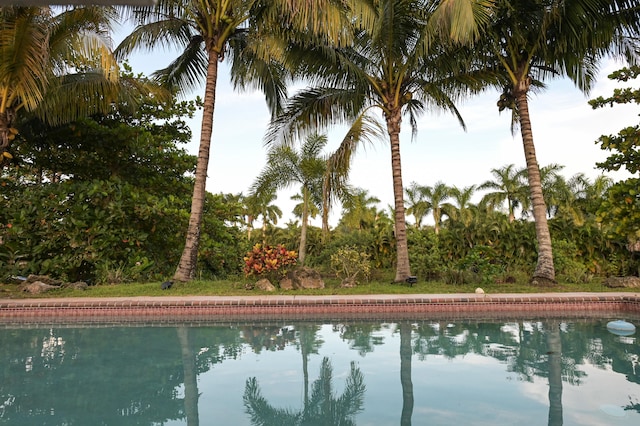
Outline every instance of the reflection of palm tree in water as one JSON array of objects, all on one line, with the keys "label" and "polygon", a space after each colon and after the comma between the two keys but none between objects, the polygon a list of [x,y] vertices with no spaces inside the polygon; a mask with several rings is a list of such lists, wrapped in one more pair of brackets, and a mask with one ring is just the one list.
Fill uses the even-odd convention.
[{"label": "reflection of palm tree in water", "polygon": [[559,426],[563,424],[562,389],[562,347],[560,333],[560,326],[558,321],[549,321],[546,328],[547,330],[546,336],[547,346],[549,377],[549,409],[548,426]]},{"label": "reflection of palm tree in water", "polygon": [[191,347],[189,339],[189,329],[183,326],[177,328],[178,337],[180,342],[183,366],[185,397],[184,396],[185,411],[188,426],[199,426],[198,398],[197,378],[196,361],[196,357]]},{"label": "reflection of palm tree in water", "polygon": [[404,322],[399,324],[400,338],[400,378],[402,387],[403,403],[401,418],[401,426],[410,426],[414,404],[414,400],[412,380],[412,368],[411,323]]},{"label": "reflection of palm tree in water", "polygon": [[346,380],[345,389],[342,395],[338,397],[334,393],[332,383],[332,365],[326,356],[321,363],[319,378],[312,385],[311,392],[301,411],[294,411],[287,409],[273,408],[262,395],[256,377],[249,378],[246,383],[243,399],[246,412],[250,415],[252,424],[263,426],[322,425],[331,426],[336,425],[355,426],[354,416],[362,410],[365,390],[364,378],[359,368],[352,361],[350,372]]}]

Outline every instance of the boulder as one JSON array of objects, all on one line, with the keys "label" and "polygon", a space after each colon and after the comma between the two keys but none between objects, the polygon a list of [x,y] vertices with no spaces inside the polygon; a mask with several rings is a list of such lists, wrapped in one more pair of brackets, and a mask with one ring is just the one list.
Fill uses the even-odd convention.
[{"label": "boulder", "polygon": [[342,288],[352,288],[357,286],[357,284],[355,280],[355,277],[347,277],[343,279],[340,286]]},{"label": "boulder", "polygon": [[283,281],[287,287],[289,284],[286,280],[290,280],[292,289],[321,289],[326,287],[320,273],[308,267],[304,267],[297,268],[288,272],[286,276],[280,283],[281,288],[283,288]]},{"label": "boulder", "polygon": [[86,282],[82,281],[76,281],[78,282],[68,283],[64,284],[63,287],[68,288],[70,288],[76,290],[85,290],[88,288],[88,284]]},{"label": "boulder", "polygon": [[606,278],[603,284],[607,287],[612,288],[640,288],[640,277],[630,276],[626,277],[610,277]]},{"label": "boulder", "polygon": [[61,288],[60,286],[56,286],[50,285],[40,281],[34,281],[30,282],[28,281],[21,286],[22,291],[27,292],[31,294],[39,294],[55,289]]},{"label": "boulder", "polygon": [[280,289],[287,290],[293,290],[294,288],[292,279],[290,279],[290,278],[286,276],[279,281],[279,285]]},{"label": "boulder", "polygon": [[255,283],[255,288],[264,291],[272,292],[276,290],[275,286],[267,279],[266,278],[262,278]]},{"label": "boulder", "polygon": [[29,283],[38,282],[46,284],[52,286],[58,286],[62,285],[63,281],[51,278],[45,275],[41,275],[29,274],[26,279],[25,283]]}]

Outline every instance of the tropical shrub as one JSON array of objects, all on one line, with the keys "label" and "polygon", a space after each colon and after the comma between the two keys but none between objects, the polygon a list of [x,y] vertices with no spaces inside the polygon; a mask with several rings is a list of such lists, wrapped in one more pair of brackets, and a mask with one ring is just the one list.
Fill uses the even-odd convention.
[{"label": "tropical shrub", "polygon": [[593,277],[584,261],[586,260],[574,242],[565,240],[554,240],[552,241],[553,247],[553,253],[554,263],[558,280],[563,282],[576,283],[589,282]]},{"label": "tropical shrub", "polygon": [[473,247],[468,254],[459,260],[456,266],[463,283],[483,284],[494,283],[504,272],[504,266],[497,255],[495,250],[487,246],[478,245]]},{"label": "tropical shrub", "polygon": [[331,255],[331,267],[338,277],[343,279],[343,282],[348,281],[355,285],[359,283],[359,279],[361,278],[367,281],[370,279],[371,269],[371,263],[369,259],[369,255],[363,252],[360,252],[353,247],[346,246],[337,250],[337,252]]},{"label": "tropical shrub", "polygon": [[285,276],[289,268],[297,263],[297,253],[294,251],[289,251],[282,245],[273,246],[257,244],[245,255],[244,260],[245,264],[244,269],[245,276],[255,276],[260,277],[264,276],[273,282],[277,282]]},{"label": "tropical shrub", "polygon": [[429,280],[438,280],[442,277],[447,268],[441,252],[439,235],[436,235],[433,229],[429,228],[417,229],[413,228],[409,228],[407,233],[409,248],[410,246],[409,255],[412,272],[417,276]]}]

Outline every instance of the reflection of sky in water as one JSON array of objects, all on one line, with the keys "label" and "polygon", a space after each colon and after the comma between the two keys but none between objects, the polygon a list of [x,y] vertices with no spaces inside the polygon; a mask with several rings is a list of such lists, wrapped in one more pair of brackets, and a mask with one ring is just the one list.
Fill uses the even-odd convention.
[{"label": "reflection of sky in water", "polygon": [[[434,322],[422,325],[423,351],[411,356],[411,376],[414,400],[412,425],[549,425],[549,385],[545,333],[536,335],[535,331],[543,329],[542,323],[509,323],[487,328],[477,324],[451,324]],[[237,358],[223,358],[198,376],[198,411],[201,426],[217,424],[232,425],[249,425],[250,421],[243,405],[243,396],[247,379],[255,376],[264,397],[272,407],[299,412],[304,406],[303,358],[297,343],[290,341],[274,350],[261,349],[257,354],[246,343]],[[358,344],[339,333],[356,324],[347,323],[341,326],[322,325],[314,336],[323,343],[308,357],[309,389],[318,377],[322,359],[328,357],[333,368],[333,390],[337,398],[343,393],[351,362],[355,362],[362,372],[366,388],[363,411],[355,416],[355,423],[360,426],[399,425],[403,403],[400,376],[400,333],[396,324],[373,325],[371,336]],[[640,403],[640,385],[627,380],[624,374],[613,371],[604,349],[615,352],[619,358],[639,369],[640,346],[637,337],[612,337],[597,327],[592,328],[599,333],[576,343],[567,336],[573,332],[572,325],[561,324],[563,359],[563,372],[572,358],[568,354],[584,343],[606,360],[599,366],[590,361],[588,356],[576,358],[582,363],[572,367],[584,374],[570,383],[563,375],[562,388],[563,425],[640,425],[640,413],[620,408],[627,405]],[[42,364],[56,367],[56,360],[65,356],[65,342],[56,336],[55,331],[43,330],[44,339],[40,340]],[[526,350],[537,351],[537,364],[527,371],[531,381],[526,381],[520,373],[511,371],[513,358]],[[446,357],[437,336],[444,336],[455,348],[475,339],[485,352],[497,357],[461,351]],[[166,425],[185,425],[186,419],[165,421]],[[415,352],[418,334],[414,326],[412,334],[412,346]],[[25,371],[31,374],[32,357],[26,357]],[[194,347],[193,355],[206,355],[206,348]],[[177,387],[177,398],[184,398],[184,385]],[[10,386],[3,388],[0,383],[0,390],[6,393]],[[0,409],[0,425],[4,424]],[[0,330],[0,337],[8,330]],[[72,356],[83,356],[80,351]]]},{"label": "reflection of sky in water", "polygon": [[[549,408],[548,379],[534,375],[533,382],[523,381],[517,373],[507,371],[506,364],[493,358],[476,354],[459,355],[452,359],[439,355],[427,355],[419,359],[415,353],[412,357],[412,379],[414,398],[412,425],[547,425]],[[241,360],[227,360],[199,377],[199,390],[201,394],[199,405],[201,424],[205,425],[225,412],[224,423],[237,425],[250,424],[241,401],[246,378],[255,376],[261,387],[262,393],[272,406],[297,411],[303,408],[302,357],[298,349],[288,345],[284,350],[272,352],[264,351],[257,355],[249,351],[244,352]],[[394,326],[375,333],[384,338],[384,345],[376,345],[372,352],[361,355],[326,324],[317,335],[324,341],[318,354],[310,354],[308,366],[310,384],[317,378],[321,359],[325,356],[331,359],[334,375],[334,393],[341,394],[351,361],[355,361],[364,374],[366,387],[364,411],[356,416],[356,425],[399,425],[402,406],[399,353],[400,337]],[[630,395],[636,403],[640,401],[640,386],[627,381],[622,374],[612,372],[609,366],[604,369],[585,363],[577,367],[586,374],[579,386],[562,381],[562,401],[564,425],[640,425],[640,413],[624,410],[620,407],[630,404]],[[518,337],[518,323],[507,323],[501,329]],[[626,338],[626,343],[635,343],[635,338]],[[452,341],[462,341],[462,336],[455,336]],[[525,329],[532,330],[531,324],[525,323]]]}]

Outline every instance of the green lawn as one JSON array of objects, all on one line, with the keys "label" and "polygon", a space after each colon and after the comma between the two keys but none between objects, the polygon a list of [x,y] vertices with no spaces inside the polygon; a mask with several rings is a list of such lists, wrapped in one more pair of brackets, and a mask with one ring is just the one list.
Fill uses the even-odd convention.
[{"label": "green lawn", "polygon": [[477,287],[482,287],[487,294],[506,293],[570,292],[596,292],[619,291],[625,289],[613,289],[606,287],[599,282],[576,284],[559,283],[558,285],[545,287],[536,287],[525,283],[501,284],[494,283],[481,285],[473,284],[448,284],[440,282],[419,282],[411,286],[407,284],[392,284],[388,281],[378,281],[361,284],[354,288],[339,288],[339,280],[325,279],[326,288],[315,290],[278,290],[270,293],[257,290],[246,290],[244,285],[250,281],[240,279],[236,280],[194,281],[187,283],[175,283],[171,289],[163,291],[160,287],[160,282],[144,283],[129,283],[91,286],[86,290],[75,290],[67,289],[53,290],[37,297],[20,291],[19,286],[15,284],[0,284],[0,298],[57,297],[117,297],[178,295],[183,296],[196,295],[201,296],[208,295],[231,296],[266,295],[347,295],[370,294],[431,294],[474,293]]}]

